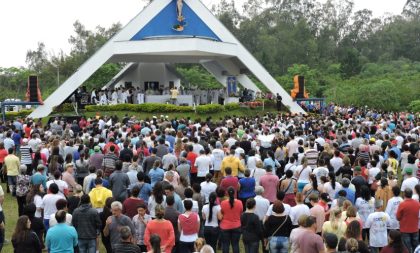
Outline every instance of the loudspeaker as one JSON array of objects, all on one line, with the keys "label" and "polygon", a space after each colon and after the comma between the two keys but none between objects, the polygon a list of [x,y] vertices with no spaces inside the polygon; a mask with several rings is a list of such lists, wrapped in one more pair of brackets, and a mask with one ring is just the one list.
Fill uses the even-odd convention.
[{"label": "loudspeaker", "polygon": [[29,102],[39,102],[38,97],[38,76],[32,75],[28,77],[28,86],[29,98]]},{"label": "loudspeaker", "polygon": [[304,80],[304,76],[298,76],[298,83],[299,91],[296,96],[296,98],[304,98],[305,84]]}]

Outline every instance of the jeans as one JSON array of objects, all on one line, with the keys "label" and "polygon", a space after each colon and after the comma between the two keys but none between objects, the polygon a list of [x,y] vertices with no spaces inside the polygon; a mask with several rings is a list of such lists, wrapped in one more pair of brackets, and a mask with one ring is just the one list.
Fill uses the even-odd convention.
[{"label": "jeans", "polygon": [[246,241],[248,242],[243,241],[244,245],[245,253],[258,253],[259,251],[259,241],[250,241],[252,242]]},{"label": "jeans", "polygon": [[43,222],[44,222],[45,230],[45,235],[46,235],[49,228],[49,219],[44,219]]},{"label": "jeans", "polygon": [[288,238],[286,237],[278,236],[274,236],[269,239],[270,247],[270,253],[288,253]]},{"label": "jeans", "polygon": [[8,183],[10,190],[10,191],[14,197],[16,194],[16,188],[17,176],[7,176]]},{"label": "jeans", "polygon": [[417,231],[416,233],[401,233],[403,242],[404,244],[407,248],[409,252],[410,253],[414,252],[415,249],[419,243],[418,239],[419,235]]},{"label": "jeans", "polygon": [[206,241],[206,243],[210,245],[216,253],[217,247],[217,242],[219,235],[219,228],[217,227],[204,226],[204,237]]},{"label": "jeans", "polygon": [[239,241],[241,236],[241,232],[240,228],[235,228],[237,229],[223,230],[224,229],[221,230],[222,240],[222,253],[229,253],[230,244],[232,245],[233,253],[239,253]]},{"label": "jeans", "polygon": [[179,252],[186,253],[193,253],[194,251],[194,242],[186,242],[180,241],[179,244]]},{"label": "jeans", "polygon": [[79,239],[78,242],[79,253],[96,253],[96,239]]}]

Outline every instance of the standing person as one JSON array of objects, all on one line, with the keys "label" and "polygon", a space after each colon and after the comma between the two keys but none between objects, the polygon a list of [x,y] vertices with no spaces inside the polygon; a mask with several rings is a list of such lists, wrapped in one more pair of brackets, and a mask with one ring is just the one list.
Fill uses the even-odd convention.
[{"label": "standing person", "polygon": [[268,173],[260,177],[260,185],[265,188],[264,189],[264,194],[263,196],[269,200],[271,204],[272,203],[276,200],[276,195],[278,187],[279,181],[279,180],[278,176],[274,174],[272,170],[273,168],[269,165],[265,168],[267,172]]},{"label": "standing person", "polygon": [[92,206],[94,208],[99,212],[103,212],[102,211],[106,203],[107,199],[113,196],[112,191],[104,187],[103,187],[101,178],[97,178],[93,181],[95,181],[95,188],[91,190],[89,194]]},{"label": "standing person", "polygon": [[197,178],[196,182],[200,184],[201,182],[205,181],[205,176],[210,172],[211,166],[211,160],[210,156],[207,156],[205,150],[200,150],[200,155],[196,158],[194,166],[197,168]]},{"label": "standing person", "polygon": [[324,223],[322,229],[322,234],[327,233],[331,233],[336,234],[339,239],[341,239],[344,235],[347,228],[347,226],[345,222],[341,220],[342,213],[340,209],[339,208],[335,208],[331,210],[329,220]]},{"label": "standing person", "polygon": [[127,174],[122,172],[122,162],[118,160],[115,164],[115,170],[111,175],[109,179],[110,185],[112,192],[114,198],[118,201],[122,203],[126,199],[128,195],[127,190],[130,184],[129,178],[128,178]]},{"label": "standing person", "polygon": [[284,213],[285,209],[283,204],[280,201],[276,200],[273,205],[273,212],[267,219],[264,224],[264,233],[265,242],[264,247],[269,249],[270,252],[277,253],[287,253],[289,248],[289,239],[292,228],[292,223],[290,217]]},{"label": "standing person", "polygon": [[303,198],[303,194],[299,192],[296,195],[295,202],[296,200],[296,206],[292,207],[290,210],[290,214],[289,214],[292,221],[292,223],[296,228],[298,225],[298,221],[300,216],[305,215],[309,216],[310,214],[310,210],[308,206],[303,203],[304,199]]},{"label": "standing person", "polygon": [[190,253],[194,252],[194,242],[198,237],[198,233],[200,229],[200,219],[197,213],[192,211],[193,203],[191,200],[184,200],[184,204],[185,212],[179,215],[178,220],[178,229],[180,233],[180,244],[179,251],[184,252]]},{"label": "standing person", "polygon": [[115,250],[115,246],[116,244],[121,242],[121,238],[120,229],[123,226],[128,226],[133,233],[135,230],[134,226],[129,217],[122,214],[122,206],[121,202],[117,201],[114,201],[111,205],[112,216],[111,216],[107,218],[105,227],[103,230],[105,236],[110,236],[110,241],[112,249]]},{"label": "standing person", "polygon": [[227,191],[228,188],[231,187],[233,188],[235,192],[235,196],[236,196],[236,192],[238,188],[239,184],[239,181],[237,177],[232,176],[232,171],[230,167],[226,167],[225,170],[226,175],[222,180],[220,184],[220,188],[221,188],[225,191]]},{"label": "standing person", "polygon": [[218,214],[218,218],[221,222],[220,223],[221,232],[222,236],[222,253],[229,253],[230,244],[232,245],[233,253],[239,253],[239,242],[241,234],[240,230],[241,226],[240,217],[243,210],[242,201],[235,199],[235,189],[232,187],[228,187],[227,191],[229,199],[225,200],[221,202],[221,209]]},{"label": "standing person", "polygon": [[[366,227],[369,228],[369,244],[372,253],[378,253],[380,248],[387,246],[387,226],[389,226],[390,219],[389,215],[381,211],[380,211],[383,205],[383,201],[378,199],[375,203],[375,212],[369,215],[366,221]],[[417,210],[416,230],[418,225],[418,217],[419,211]]]},{"label": "standing person", "polygon": [[288,204],[292,207],[296,205],[295,199],[295,195],[297,191],[297,184],[296,179],[293,178],[293,171],[289,170],[285,172],[286,177],[280,181],[279,190],[285,192],[285,194],[284,203]]},{"label": "standing person", "polygon": [[194,148],[193,145],[190,145],[186,148],[188,152],[186,158],[189,162],[191,166],[190,175],[190,180],[191,184],[195,183],[197,179],[197,172],[198,174],[197,168],[195,165],[195,160],[197,159],[198,155],[194,152],[193,151]]},{"label": "standing person", "polygon": [[397,230],[390,230],[388,238],[389,242],[390,243],[379,252],[381,253],[409,253],[402,240],[401,233]]},{"label": "standing person", "polygon": [[58,223],[58,224],[48,230],[46,237],[46,245],[50,253],[70,252],[74,252],[74,248],[78,245],[78,236],[75,228],[71,226],[66,224],[66,212],[63,210],[61,210],[56,213],[55,217]]},{"label": "standing person", "polygon": [[302,192],[305,185],[309,183],[309,175],[311,174],[312,170],[310,166],[308,166],[308,162],[306,158],[303,158],[301,164],[296,169],[295,176],[297,179],[298,188],[298,192]]},{"label": "standing person", "polygon": [[18,218],[15,229],[12,236],[12,244],[14,249],[14,253],[42,253],[42,245],[40,240],[35,232],[31,230],[31,222],[27,216],[23,215]]},{"label": "standing person", "polygon": [[250,170],[248,169],[246,169],[244,174],[245,178],[240,179],[239,182],[239,192],[238,196],[241,201],[242,201],[244,207],[246,204],[247,199],[255,197],[255,187],[256,185],[255,178],[250,177]]},{"label": "standing person", "polygon": [[216,142],[215,147],[215,149],[213,149],[211,156],[214,174],[215,182],[219,183],[222,177],[221,170],[221,165],[225,155],[222,149],[222,145],[220,142]]},{"label": "standing person", "polygon": [[172,248],[174,247],[175,243],[175,236],[173,227],[170,221],[164,219],[164,207],[161,205],[156,205],[154,212],[156,216],[154,220],[149,221],[146,227],[144,238],[144,241],[146,245],[148,250],[155,249],[153,241],[151,240],[156,234],[161,240],[161,244],[162,252],[172,252]]},{"label": "standing person", "polygon": [[132,219],[138,212],[137,210],[138,206],[144,204],[144,202],[143,200],[138,198],[137,196],[139,195],[140,189],[138,186],[134,186],[131,190],[131,196],[124,201],[123,204],[123,214],[127,215],[128,217]]},{"label": "standing person", "polygon": [[[8,154],[8,150],[5,149],[4,144],[3,142],[0,142],[0,169],[3,168],[4,163],[4,159]],[[6,171],[2,169],[0,177],[2,183],[6,182],[8,180],[4,177],[6,176]]]},{"label": "standing person", "polygon": [[49,186],[49,193],[44,196],[42,200],[42,205],[41,207],[44,211],[44,224],[47,232],[49,228],[49,226],[50,216],[57,212],[56,202],[61,199],[65,200],[65,198],[61,195],[57,193],[59,193],[59,189],[57,184],[53,183]]},{"label": "standing person", "polygon": [[114,252],[117,253],[122,253],[126,252],[133,253],[141,253],[140,249],[137,245],[133,243],[133,235],[132,231],[129,226],[124,226],[120,227],[119,232],[121,236],[121,241],[114,246]]},{"label": "standing person", "polygon": [[27,173],[27,166],[25,165],[21,165],[20,168],[20,173],[17,177],[16,182],[17,185],[16,190],[16,197],[18,205],[18,216],[19,216],[23,215],[24,207],[26,203],[26,197],[30,189],[30,177]]},{"label": "standing person", "polygon": [[241,216],[241,222],[243,238],[242,238],[244,245],[245,253],[258,253],[259,246],[259,242],[262,238],[262,234],[263,230],[258,216],[254,213],[256,206],[256,201],[252,198],[246,199],[246,211]]},{"label": "standing person", "polygon": [[282,107],[282,98],[279,93],[277,93],[276,98],[276,103],[277,111],[281,111]]},{"label": "standing person", "polygon": [[213,249],[216,253],[217,247],[216,248],[217,243],[217,240],[219,236],[219,226],[217,216],[218,213],[221,209],[220,205],[217,205],[216,201],[217,197],[216,193],[212,192],[209,196],[208,204],[204,205],[202,211],[202,217],[205,222],[204,223],[204,237],[206,241]]},{"label": "standing person", "polygon": [[410,188],[404,189],[404,200],[398,207],[396,216],[400,224],[400,230],[404,244],[407,248],[409,252],[413,252],[419,243],[418,234],[418,225],[420,205],[418,201],[412,199],[413,192]]},{"label": "standing person", "polygon": [[7,177],[9,189],[12,194],[12,196],[16,196],[16,179],[19,173],[20,163],[20,161],[18,157],[14,154],[14,149],[9,147],[8,151],[8,155],[4,158],[3,170],[4,168],[7,172]]},{"label": "standing person", "polygon": [[400,189],[398,186],[394,186],[392,189],[393,194],[392,198],[388,200],[388,203],[385,211],[390,217],[390,222],[389,229],[394,230],[399,230],[400,228],[400,224],[396,216],[398,208],[400,204],[403,200],[400,196]]},{"label": "standing person", "polygon": [[[178,218],[181,213],[173,206],[176,202],[174,196],[176,195],[167,195],[166,202],[166,206],[164,212],[164,219],[170,221],[173,227],[175,236],[175,245],[173,249],[171,250],[174,252],[178,252],[179,245],[179,241],[180,233],[178,227]],[[181,201],[182,209],[183,211],[184,209],[183,204]]]},{"label": "standing person", "polygon": [[316,219],[315,217],[310,216],[306,218],[305,227],[306,227],[306,231],[301,233],[296,239],[297,241],[297,245],[299,245],[299,252],[306,253],[323,253],[325,252],[323,240],[321,236],[317,234],[316,233],[317,230]]},{"label": "standing person", "polygon": [[201,193],[203,193],[205,199],[205,203],[206,205],[209,201],[209,196],[211,193],[216,191],[217,185],[216,183],[212,182],[213,175],[209,173],[206,176],[205,181],[200,184],[201,188]]},{"label": "standing person", "polygon": [[80,207],[76,208],[73,213],[72,220],[72,224],[76,230],[78,235],[78,243],[79,253],[96,253],[96,239],[101,228],[101,221],[98,213],[95,209],[90,206],[90,199],[89,195],[82,195],[80,201]]},{"label": "standing person", "polygon": [[62,180],[67,183],[69,191],[70,192],[72,193],[73,192],[73,188],[77,185],[77,183],[74,177],[74,164],[72,163],[67,163],[66,166],[65,171],[62,175]]},{"label": "standing person", "polygon": [[115,200],[111,197],[110,197],[106,199],[105,204],[103,209],[99,214],[101,222],[101,236],[102,242],[105,248],[107,253],[112,253],[112,249],[109,235],[105,236],[104,232],[103,232],[106,225],[106,221],[108,218],[108,217],[112,216],[111,205],[114,201]]},{"label": "standing person", "polygon": [[322,227],[324,223],[326,214],[324,208],[320,205],[319,204],[319,195],[317,194],[312,193],[309,197],[309,200],[312,207],[310,210],[310,214],[315,217],[316,217],[317,225],[317,234],[319,234],[320,235],[322,231]]},{"label": "standing person", "polygon": [[290,234],[289,241],[290,247],[290,251],[291,253],[295,253],[299,252],[299,248],[298,239],[302,233],[305,233],[307,229],[306,228],[306,220],[308,216],[306,215],[301,215],[298,220],[298,225],[300,226],[293,229],[292,230]]},{"label": "standing person", "polygon": [[365,185],[363,185],[360,191],[361,193],[361,197],[357,198],[356,201],[355,206],[357,209],[361,219],[363,226],[363,231],[362,235],[364,240],[367,239],[369,240],[368,231],[369,233],[369,228],[368,228],[366,223],[368,216],[374,212],[375,210],[374,206],[375,202],[375,197],[374,199],[371,195],[370,189]]},{"label": "standing person", "polygon": [[163,169],[159,167],[161,166],[161,160],[156,160],[153,165],[153,166],[152,170],[151,168],[148,174],[151,180],[151,187],[155,187],[153,186],[158,182],[162,181],[164,179],[164,175],[165,173]]},{"label": "standing person", "polygon": [[151,219],[151,216],[146,213],[147,209],[146,205],[144,204],[139,204],[137,208],[137,213],[132,219],[133,224],[135,228],[134,237],[134,239],[139,248],[140,248],[141,252],[145,252],[147,251],[144,240],[144,235],[147,224]]}]

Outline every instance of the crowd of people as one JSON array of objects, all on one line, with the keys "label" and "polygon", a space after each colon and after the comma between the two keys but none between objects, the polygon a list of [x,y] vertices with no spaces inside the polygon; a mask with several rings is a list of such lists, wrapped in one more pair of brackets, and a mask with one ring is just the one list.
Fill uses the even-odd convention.
[{"label": "crowd of people", "polygon": [[419,134],[420,126],[419,115],[407,113],[388,113],[335,106],[322,116],[271,114],[253,117],[228,117],[221,119],[192,120],[188,118],[170,119],[164,116],[141,120],[127,116],[121,119],[100,116],[68,122],[58,117],[47,125],[30,119],[18,119],[0,123],[0,156],[1,178],[7,185],[5,192],[0,186],[0,204],[4,205],[5,193],[13,196],[17,203],[16,220],[5,220],[5,208],[0,209],[0,248],[4,242],[5,222],[16,223],[11,242],[16,253],[38,253],[47,248],[49,253],[64,252],[96,253],[102,244],[107,253],[143,252],[158,253],[217,252],[227,253],[232,249],[234,253],[278,252],[308,253],[357,252],[406,253],[419,252],[420,170]]}]

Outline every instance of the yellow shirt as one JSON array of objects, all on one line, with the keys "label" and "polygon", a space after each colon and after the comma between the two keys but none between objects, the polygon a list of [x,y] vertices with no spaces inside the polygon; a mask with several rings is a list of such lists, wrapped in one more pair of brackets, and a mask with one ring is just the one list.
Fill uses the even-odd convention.
[{"label": "yellow shirt", "polygon": [[243,165],[237,157],[233,156],[228,156],[223,159],[221,167],[221,174],[222,172],[223,176],[226,176],[225,170],[228,166],[229,167],[232,169],[232,176],[236,176],[238,175],[238,171],[244,172],[244,170],[245,170]]},{"label": "yellow shirt", "polygon": [[398,161],[394,158],[389,157],[388,160],[389,165],[388,168],[388,173],[391,169],[394,174],[394,176],[398,174],[397,169],[398,171],[398,165],[399,167]]},{"label": "yellow shirt", "polygon": [[112,191],[102,186],[100,187],[96,187],[91,190],[89,194],[91,202],[93,208],[103,208],[105,205],[106,199],[110,197],[112,197]]},{"label": "yellow shirt", "polygon": [[18,157],[12,154],[7,156],[6,156],[4,160],[4,165],[6,166],[7,170],[7,176],[15,176],[19,175],[20,161]]},{"label": "yellow shirt", "polygon": [[322,232],[325,233],[329,233],[336,234],[338,239],[340,240],[340,238],[344,237],[345,232],[347,227],[346,223],[343,221],[338,221],[338,226],[335,230],[332,226],[331,221],[326,221],[323,226],[322,228]]}]

